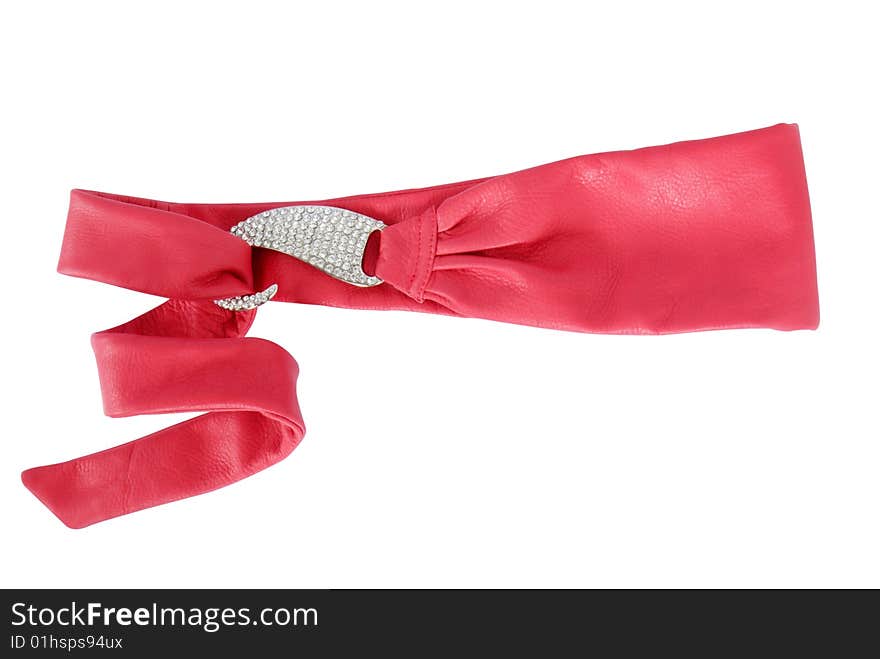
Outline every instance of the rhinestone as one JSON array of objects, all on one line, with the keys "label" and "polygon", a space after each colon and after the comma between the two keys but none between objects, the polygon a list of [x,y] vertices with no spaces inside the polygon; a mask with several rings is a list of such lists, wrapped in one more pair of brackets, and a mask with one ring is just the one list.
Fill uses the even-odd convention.
[{"label": "rhinestone", "polygon": [[[334,277],[358,286],[374,286],[383,282],[380,278],[366,275],[362,269],[363,252],[371,232],[384,229],[386,225],[382,222],[349,210],[326,206],[298,205],[265,210],[236,224],[230,231],[252,246],[272,249],[295,257],[320,269]],[[272,293],[265,297],[261,294],[217,301],[222,308],[232,308],[233,300],[241,304],[242,309],[253,308],[271,298]]]},{"label": "rhinestone", "polygon": [[220,307],[231,311],[237,311],[253,309],[263,304],[274,297],[278,289],[277,285],[273,284],[263,291],[254,294],[221,299],[213,301]]}]

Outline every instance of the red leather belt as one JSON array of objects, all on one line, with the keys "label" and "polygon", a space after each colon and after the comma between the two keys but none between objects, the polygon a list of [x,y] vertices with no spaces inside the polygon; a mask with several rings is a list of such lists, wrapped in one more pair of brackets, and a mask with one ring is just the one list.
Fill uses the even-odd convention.
[{"label": "red leather belt", "polygon": [[174,203],[82,190],[73,191],[58,271],[170,298],[165,303],[124,325],[93,335],[105,411],[110,416],[192,411],[207,413],[126,444],[70,461],[24,471],[22,481],[63,523],[75,528],[225,486],[281,460],[297,446],[305,431],[295,392],[298,364],[277,344],[245,336],[259,305],[269,300],[369,309],[397,309],[473,317],[581,332],[653,334],[729,328],[814,329],[818,323],[818,302],[810,208],[797,126],[779,125],[746,133],[637,150],[578,157],[506,175],[429,188],[301,203],[207,204]]}]

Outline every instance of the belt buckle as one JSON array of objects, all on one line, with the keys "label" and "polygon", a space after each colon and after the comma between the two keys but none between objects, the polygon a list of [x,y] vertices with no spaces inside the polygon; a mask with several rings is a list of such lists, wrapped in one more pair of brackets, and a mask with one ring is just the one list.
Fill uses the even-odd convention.
[{"label": "belt buckle", "polygon": [[[271,209],[247,218],[231,228],[231,233],[253,246],[282,252],[309,264],[334,278],[359,287],[371,287],[383,283],[380,278],[368,275],[363,271],[362,262],[367,241],[373,232],[383,230],[386,226],[383,222],[362,214],[336,207],[317,205],[297,205]],[[218,306],[235,311],[256,308],[273,297],[278,287],[274,284],[266,290],[252,295],[214,300]]]}]

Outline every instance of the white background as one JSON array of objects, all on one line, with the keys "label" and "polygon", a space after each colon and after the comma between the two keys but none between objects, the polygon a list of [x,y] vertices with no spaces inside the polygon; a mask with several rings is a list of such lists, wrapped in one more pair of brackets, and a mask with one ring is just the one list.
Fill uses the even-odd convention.
[{"label": "white background", "polygon": [[[0,24],[3,238],[2,417],[0,586],[215,587],[557,586],[614,587],[880,586],[880,453],[878,423],[878,134],[876,23],[858,3],[555,3],[312,3],[58,2],[3,3]],[[70,187],[81,187],[176,201],[265,201],[318,198],[421,186],[502,173],[574,155],[718,135],[782,122],[800,123],[813,206],[822,314],[818,332],[730,331],[660,337],[593,336],[410,313],[354,311],[276,304],[262,310],[251,334],[282,343],[301,363],[300,400],[309,431],[299,449],[277,466],[224,490],[73,531],[66,528],[19,483],[20,470],[93,452],[152,432],[184,417],[103,418],[89,335],[155,307],[160,299],[55,273]],[[363,338],[383,336],[381,351]]]}]

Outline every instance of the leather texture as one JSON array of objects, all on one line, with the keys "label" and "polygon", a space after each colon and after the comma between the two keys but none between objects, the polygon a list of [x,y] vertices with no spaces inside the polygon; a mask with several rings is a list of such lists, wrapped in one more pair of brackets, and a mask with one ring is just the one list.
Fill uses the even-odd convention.
[{"label": "leather texture", "polygon": [[[126,324],[93,336],[106,414],[112,416],[198,410],[208,413],[109,451],[23,472],[23,483],[67,525],[77,528],[133,511],[209,491],[245,477],[286,457],[305,433],[295,394],[296,361],[272,342],[244,337],[256,311],[230,312],[215,306],[212,299],[253,293],[278,283],[275,300],[365,309],[397,309],[471,317],[581,332],[652,334],[732,328],[814,329],[819,318],[815,260],[809,200],[797,126],[783,124],[745,133],[636,150],[582,156],[510,174],[436,187],[317,201],[240,204],[180,204],[74,189],[58,271],[171,298],[168,302]],[[376,218],[389,225],[370,246],[363,267],[386,281],[375,288],[355,288],[282,253],[252,248],[228,232],[232,225],[260,211],[296,203],[338,206]]]}]

